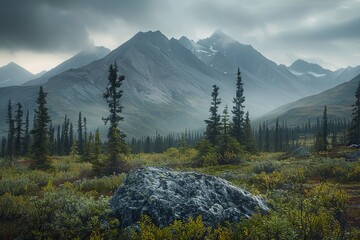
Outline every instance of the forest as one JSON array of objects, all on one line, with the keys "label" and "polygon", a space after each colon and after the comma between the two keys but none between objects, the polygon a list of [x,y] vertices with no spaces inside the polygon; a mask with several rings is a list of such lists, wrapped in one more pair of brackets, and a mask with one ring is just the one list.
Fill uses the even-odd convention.
[{"label": "forest", "polygon": [[[221,89],[213,84],[209,106],[209,118],[204,120],[204,130],[185,129],[182,133],[175,132],[162,135],[156,132],[151,136],[129,139],[120,122],[126,121],[122,114],[123,83],[126,77],[119,74],[116,62],[108,68],[108,83],[103,96],[109,107],[109,116],[100,116],[108,128],[105,141],[98,129],[89,129],[84,115],[80,112],[77,120],[73,123],[65,114],[63,124],[53,125],[46,100],[47,94],[42,87],[39,88],[33,120],[28,119],[30,109],[24,110],[21,103],[14,104],[9,98],[6,120],[8,127],[1,141],[0,158],[0,239],[357,239],[360,235],[360,167],[358,145],[360,141],[360,83],[354,94],[356,98],[351,119],[328,119],[326,104],[316,122],[306,121],[302,125],[292,126],[278,118],[274,125],[265,122],[253,127],[247,110],[241,73],[238,68],[234,86],[233,106],[221,106]],[[177,220],[162,228],[158,227],[149,216],[143,215],[138,223],[138,229],[123,229],[119,227],[119,220],[112,214],[108,202],[114,192],[123,181],[129,171],[146,166],[165,167],[182,171],[193,171],[223,178],[235,185],[265,199],[271,209],[268,214],[256,213],[250,218],[237,222],[226,222],[215,227],[205,226],[200,215],[185,221]]]}]

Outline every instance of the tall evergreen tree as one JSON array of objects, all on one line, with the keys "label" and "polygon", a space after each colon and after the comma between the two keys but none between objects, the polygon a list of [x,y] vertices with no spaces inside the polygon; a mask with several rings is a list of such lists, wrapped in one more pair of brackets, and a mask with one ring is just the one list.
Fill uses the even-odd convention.
[{"label": "tall evergreen tree", "polygon": [[275,130],[274,139],[274,148],[275,152],[281,151],[280,150],[280,131],[279,120],[279,116],[276,120]]},{"label": "tall evergreen tree", "polygon": [[219,88],[217,85],[213,85],[213,90],[211,94],[212,98],[212,100],[210,110],[210,118],[207,120],[205,120],[206,125],[206,130],[205,134],[207,139],[211,144],[216,145],[217,145],[217,138],[218,138],[220,134],[221,120],[220,122],[221,117],[219,113],[218,112],[219,105],[221,104],[221,98],[219,98]]},{"label": "tall evergreen tree", "polygon": [[69,152],[71,152],[71,147],[73,146],[74,142],[74,130],[72,122],[70,123],[69,132]]},{"label": "tall evergreen tree", "polygon": [[78,138],[77,142],[78,146],[77,147],[79,156],[80,155],[84,154],[83,153],[83,147],[84,149],[83,145],[84,143],[83,134],[83,130],[82,113],[80,112],[79,111],[78,126],[77,130],[78,134]]},{"label": "tall evergreen tree", "polygon": [[50,167],[49,159],[48,157],[49,153],[48,134],[48,125],[51,121],[50,117],[48,113],[47,103],[46,99],[47,93],[44,91],[42,86],[40,86],[39,93],[36,101],[37,107],[35,111],[35,116],[36,116],[34,125],[34,129],[31,131],[34,136],[34,140],[33,144],[32,149],[34,156],[34,164],[31,166],[34,168],[46,169]]},{"label": "tall evergreen tree", "polygon": [[83,119],[84,126],[83,124],[84,131],[83,138],[83,151],[85,151],[84,149],[86,144],[88,140],[87,131],[87,120],[85,116]]},{"label": "tall evergreen tree", "polygon": [[230,117],[228,113],[228,106],[226,105],[223,111],[221,121],[221,130],[219,138],[217,141],[218,141],[220,149],[220,153],[221,157],[219,164],[223,164],[226,162],[225,155],[226,152],[229,148],[230,143],[232,139],[231,138],[230,127],[230,123],[229,119]]},{"label": "tall evergreen tree", "polygon": [[29,110],[27,110],[26,114],[25,123],[25,127],[23,141],[23,155],[28,155],[30,151],[30,138],[29,121]]},{"label": "tall evergreen tree", "polygon": [[103,95],[109,107],[110,116],[103,118],[106,125],[109,121],[110,126],[108,132],[108,152],[109,156],[107,165],[105,167],[105,173],[110,174],[114,172],[120,172],[125,170],[120,168],[125,167],[125,162],[121,158],[121,154],[123,154],[125,150],[125,136],[120,130],[119,126],[119,122],[123,120],[121,114],[123,107],[121,103],[121,98],[123,94],[121,87],[126,77],[122,75],[118,75],[118,68],[115,62],[114,65],[110,64],[108,72],[109,72],[108,79],[108,85],[104,94]]},{"label": "tall evergreen tree", "polygon": [[233,99],[234,106],[232,111],[233,115],[232,121],[233,119],[232,135],[238,142],[242,144],[244,143],[243,139],[244,129],[244,104],[245,98],[243,94],[244,92],[242,79],[240,71],[239,67],[237,73],[236,89],[236,93],[234,98]]},{"label": "tall evergreen tree", "polygon": [[49,128],[49,132],[48,136],[49,140],[49,145],[50,153],[51,155],[55,155],[56,154],[55,139],[55,130],[53,126],[52,127],[52,122],[50,122]]},{"label": "tall evergreen tree", "polygon": [[251,153],[255,153],[257,151],[256,146],[256,141],[252,131],[251,123],[249,115],[249,112],[247,112],[245,117],[244,132],[244,138],[243,138],[245,141],[245,150]]},{"label": "tall evergreen tree", "polygon": [[102,151],[102,143],[100,135],[100,131],[98,127],[95,133],[94,151],[94,154],[95,160],[99,161],[101,157]]},{"label": "tall evergreen tree", "polygon": [[268,152],[270,151],[270,135],[268,126],[266,126],[265,135],[265,151]]},{"label": "tall evergreen tree", "polygon": [[15,138],[14,145],[15,155],[17,156],[21,155],[22,151],[22,141],[23,123],[23,118],[22,120],[23,114],[22,105],[19,103],[17,103],[17,108],[15,112]]},{"label": "tall evergreen tree", "polygon": [[6,153],[6,141],[7,141],[5,137],[2,137],[1,144],[1,155],[0,155],[3,159],[5,157]]},{"label": "tall evergreen tree", "polygon": [[356,100],[354,105],[352,105],[353,109],[352,116],[352,118],[350,126],[348,130],[348,143],[351,144],[356,144],[360,143],[360,82],[359,80],[358,86],[355,93]]},{"label": "tall evergreen tree", "polygon": [[7,146],[7,156],[8,156],[10,161],[12,162],[13,161],[14,151],[14,144],[15,126],[13,116],[12,106],[12,102],[9,98],[8,105],[7,119],[6,121],[8,125],[8,129]]},{"label": "tall evergreen tree", "polygon": [[327,107],[325,104],[323,112],[322,127],[322,134],[323,150],[325,151],[327,150],[328,140],[327,141],[328,133],[328,124],[327,111]]}]

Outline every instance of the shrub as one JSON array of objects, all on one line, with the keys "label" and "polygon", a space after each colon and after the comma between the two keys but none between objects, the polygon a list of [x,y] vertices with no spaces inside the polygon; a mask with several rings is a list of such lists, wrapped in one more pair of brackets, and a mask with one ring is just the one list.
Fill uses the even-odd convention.
[{"label": "shrub", "polygon": [[76,189],[77,189],[84,192],[95,191],[98,193],[107,194],[108,194],[114,191],[119,187],[125,176],[124,172],[123,174],[116,175],[110,176],[105,176],[100,178],[86,179],[79,180],[74,183]]},{"label": "shrub", "polygon": [[277,161],[261,161],[263,162],[259,162],[253,166],[252,171],[257,174],[264,172],[265,173],[271,173],[280,168],[281,166],[281,164]]}]

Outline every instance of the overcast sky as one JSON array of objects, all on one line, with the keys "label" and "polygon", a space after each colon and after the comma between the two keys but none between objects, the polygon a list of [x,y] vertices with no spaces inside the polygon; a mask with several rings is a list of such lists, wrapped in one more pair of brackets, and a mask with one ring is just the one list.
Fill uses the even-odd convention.
[{"label": "overcast sky", "polygon": [[320,64],[331,69],[342,67],[360,65],[360,0],[171,0],[30,0],[0,0],[0,67],[12,61],[17,63],[34,73],[50,69],[85,48],[89,48],[93,45],[104,46],[112,50],[126,41],[139,31],[159,30],[169,38],[173,37],[178,38],[184,35],[196,41],[209,36],[218,28],[235,39],[242,43],[251,45],[265,56],[279,64],[282,63],[288,65],[299,58]]}]

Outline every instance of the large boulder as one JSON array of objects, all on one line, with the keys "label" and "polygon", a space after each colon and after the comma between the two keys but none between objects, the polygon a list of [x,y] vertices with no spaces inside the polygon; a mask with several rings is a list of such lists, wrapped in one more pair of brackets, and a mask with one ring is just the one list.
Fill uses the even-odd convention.
[{"label": "large boulder", "polygon": [[225,221],[233,222],[237,222],[244,218],[248,218],[254,213],[258,211],[263,212],[267,212],[268,208],[261,198],[254,196],[240,188],[234,186],[225,180],[220,178],[191,172],[179,172],[173,171],[163,168],[148,167],[138,169],[128,174],[123,182],[110,200],[110,205],[113,212],[119,219],[122,227],[134,226],[140,219],[141,215],[149,215],[157,226],[162,227],[171,223],[175,220],[186,220],[190,217],[195,217],[201,215],[205,225],[214,226]]}]

